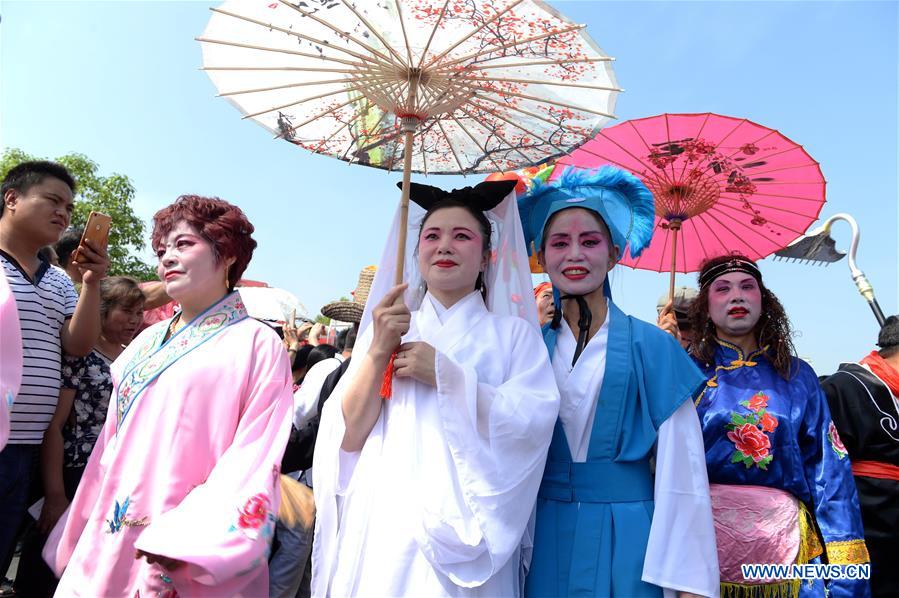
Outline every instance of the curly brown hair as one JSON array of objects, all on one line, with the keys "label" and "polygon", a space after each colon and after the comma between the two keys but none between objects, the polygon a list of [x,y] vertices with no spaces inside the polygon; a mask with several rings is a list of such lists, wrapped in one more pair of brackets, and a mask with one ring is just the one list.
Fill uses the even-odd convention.
[{"label": "curly brown hair", "polygon": [[[793,374],[793,358],[796,354],[792,339],[792,329],[788,318],[782,305],[775,295],[759,280],[761,295],[761,316],[754,329],[755,337],[759,347],[768,347],[766,354],[775,369],[787,381]],[[715,325],[709,315],[708,301],[709,285],[699,290],[699,295],[690,306],[689,317],[693,327],[695,340],[690,349],[691,354],[707,367],[714,363],[715,350],[718,345]],[[699,275],[700,279],[711,268],[735,258],[751,261],[742,254],[736,252],[708,259],[702,263]]]},{"label": "curly brown hair", "polygon": [[152,246],[155,250],[161,242],[182,220],[191,226],[204,238],[211,243],[218,263],[227,258],[236,259],[228,271],[228,291],[233,289],[248,266],[257,243],[251,236],[255,229],[240,208],[219,198],[190,195],[182,195],[172,204],[158,211],[153,217]]}]

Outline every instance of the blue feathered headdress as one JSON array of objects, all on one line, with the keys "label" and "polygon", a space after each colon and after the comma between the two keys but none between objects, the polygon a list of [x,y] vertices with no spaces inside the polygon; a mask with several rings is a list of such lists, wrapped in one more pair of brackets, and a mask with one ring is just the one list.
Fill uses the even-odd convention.
[{"label": "blue feathered headdress", "polygon": [[517,199],[526,241],[530,251],[537,252],[542,247],[544,230],[547,222],[553,214],[564,209],[577,207],[591,210],[599,214],[610,230],[613,244],[619,248],[619,255],[623,256],[626,245],[632,257],[637,257],[648,246],[652,236],[654,221],[654,197],[642,181],[628,171],[607,165],[595,170],[583,170],[568,166],[560,178],[546,183],[537,182],[533,188]]}]

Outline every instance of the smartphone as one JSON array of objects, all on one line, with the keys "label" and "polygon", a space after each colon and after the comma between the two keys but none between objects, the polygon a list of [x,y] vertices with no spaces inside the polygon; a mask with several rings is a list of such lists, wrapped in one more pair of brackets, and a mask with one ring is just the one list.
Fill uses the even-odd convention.
[{"label": "smartphone", "polygon": [[84,261],[80,252],[81,246],[85,240],[89,240],[94,247],[101,248],[105,248],[108,243],[108,238],[111,225],[111,217],[104,213],[92,211],[89,215],[79,246],[76,250],[72,260],[79,263]]}]

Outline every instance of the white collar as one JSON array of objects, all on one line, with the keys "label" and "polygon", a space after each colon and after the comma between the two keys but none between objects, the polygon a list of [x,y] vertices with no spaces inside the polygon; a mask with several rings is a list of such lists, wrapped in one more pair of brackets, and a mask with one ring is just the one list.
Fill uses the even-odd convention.
[{"label": "white collar", "polygon": [[472,296],[480,296],[479,291],[475,290],[460,299],[450,307],[446,307],[429,292],[426,294],[426,298],[429,299],[436,315],[441,324],[445,324],[451,316],[465,305],[472,301]]}]

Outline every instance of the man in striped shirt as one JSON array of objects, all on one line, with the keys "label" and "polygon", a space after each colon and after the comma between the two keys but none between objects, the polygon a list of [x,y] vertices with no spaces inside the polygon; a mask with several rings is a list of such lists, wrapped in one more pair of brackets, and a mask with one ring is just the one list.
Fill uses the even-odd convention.
[{"label": "man in striped shirt", "polygon": [[36,161],[23,163],[11,169],[0,187],[0,260],[17,305],[22,336],[23,369],[21,386],[10,413],[10,436],[8,445],[0,453],[0,577],[6,572],[13,553],[16,534],[26,510],[29,486],[35,471],[39,447],[57,404],[60,382],[61,351],[76,356],[87,355],[100,334],[99,283],[105,275],[108,263],[105,247],[95,247],[86,241],[79,251],[84,260],[77,265],[82,275],[82,290],[79,298],[71,281],[61,269],[50,266],[38,253],[41,248],[56,243],[69,223],[73,208],[75,181],[63,166],[52,162]]}]

